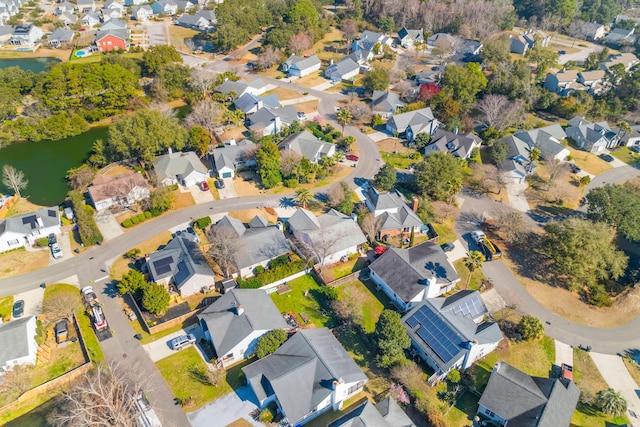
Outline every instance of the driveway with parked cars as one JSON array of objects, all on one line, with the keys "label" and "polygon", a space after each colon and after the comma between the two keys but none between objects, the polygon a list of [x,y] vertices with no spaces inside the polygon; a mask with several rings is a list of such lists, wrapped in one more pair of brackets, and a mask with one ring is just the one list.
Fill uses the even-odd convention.
[{"label": "driveway with parked cars", "polygon": [[143,347],[151,359],[154,363],[174,354],[180,350],[174,350],[171,346],[172,339],[189,334],[193,334],[196,338],[196,344],[194,344],[205,361],[208,362],[202,350],[197,344],[204,336],[202,330],[199,326],[199,324],[195,324],[159,339],[143,345]]},{"label": "driveway with parked cars", "polygon": [[214,201],[215,200],[212,194],[209,190],[203,191],[199,185],[197,186],[193,186],[189,187],[186,191],[190,191],[193,197],[196,204],[200,204]]},{"label": "driveway with parked cars", "polygon": [[[221,199],[233,198],[238,197],[234,184],[233,178],[225,178],[223,179],[219,179],[216,184],[220,198]],[[219,184],[221,180],[223,185]]]}]

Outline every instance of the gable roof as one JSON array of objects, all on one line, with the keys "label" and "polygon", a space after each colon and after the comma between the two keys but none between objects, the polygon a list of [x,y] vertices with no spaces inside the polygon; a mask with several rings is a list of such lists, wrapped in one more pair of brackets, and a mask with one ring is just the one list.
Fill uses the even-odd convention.
[{"label": "gable roof", "polygon": [[159,182],[161,182],[167,178],[175,179],[177,175],[186,176],[195,171],[206,175],[208,170],[193,151],[188,152],[174,152],[159,156],[152,162]]},{"label": "gable roof", "polygon": [[292,55],[284,62],[290,70],[294,66],[298,69],[302,71],[306,69],[314,67],[320,65],[321,62],[317,55],[313,55],[308,57],[303,57],[295,55]]},{"label": "gable roof", "polygon": [[0,324],[0,368],[5,366],[9,361],[21,358],[29,355],[29,340],[33,338],[29,336],[28,322],[33,321],[34,316],[30,316]]},{"label": "gable roof", "polygon": [[429,107],[416,110],[394,115],[388,120],[400,133],[404,132],[407,127],[414,125],[430,123],[430,122],[435,120],[432,111]]},{"label": "gable roof", "polygon": [[250,115],[247,119],[249,123],[249,128],[256,127],[265,127],[272,123],[276,118],[280,119],[281,123],[289,125],[295,121],[297,121],[297,111],[294,106],[287,106],[280,108],[263,107],[257,110],[254,114]]},{"label": "gable roof", "polygon": [[422,30],[410,30],[405,27],[404,27],[398,32],[398,36],[401,42],[403,40],[406,38],[410,39],[414,41],[422,37]]},{"label": "gable roof", "polygon": [[380,192],[371,185],[365,195],[367,199],[373,208],[375,213],[378,211],[387,210],[387,212],[376,214],[379,218],[381,231],[400,228],[417,227],[424,225],[422,221],[412,209],[406,203],[400,193],[396,190],[389,192]]},{"label": "gable roof", "polygon": [[260,108],[264,107],[275,108],[280,108],[281,106],[278,96],[274,94],[264,96],[260,96],[254,95],[250,93],[245,93],[237,98],[234,103],[235,108],[247,113],[252,109],[257,106]]},{"label": "gable roof", "polygon": [[151,254],[147,262],[147,265],[152,276],[156,281],[167,278],[173,278],[176,286],[179,289],[188,282],[190,278],[197,274],[211,276],[212,282],[214,277],[214,273],[207,261],[198,245],[190,234],[184,234],[173,239],[163,248]]},{"label": "gable roof", "polygon": [[93,180],[92,184],[88,189],[92,199],[96,202],[115,197],[124,197],[128,195],[133,188],[139,186],[148,188],[148,185],[141,173],[128,172],[115,177],[106,175],[100,175]]},{"label": "gable roof", "polygon": [[435,146],[438,151],[448,152],[457,157],[464,159],[469,157],[473,148],[476,144],[481,144],[481,139],[477,136],[471,133],[464,135],[451,132],[442,129],[438,129],[431,139],[430,143],[427,145],[426,149]]},{"label": "gable roof", "polygon": [[375,405],[368,400],[328,426],[329,427],[416,427],[411,420],[393,398],[390,396]]},{"label": "gable roof", "polygon": [[337,74],[341,77],[354,71],[359,69],[359,64],[350,57],[347,57],[337,63],[331,65],[326,69],[325,73],[330,75]]},{"label": "gable roof", "polygon": [[246,139],[236,145],[226,146],[214,149],[213,154],[215,167],[218,172],[223,168],[227,167],[235,170],[237,162],[244,161],[245,154],[250,150],[258,146],[251,141]]},{"label": "gable roof", "polygon": [[305,158],[313,162],[315,162],[320,156],[328,154],[334,146],[330,143],[322,141],[307,131],[305,130],[290,135],[283,140],[278,144],[281,151],[282,150],[291,149]]},{"label": "gable roof", "polygon": [[99,41],[106,37],[111,36],[126,41],[129,36],[129,31],[126,29],[111,29],[104,31],[98,29],[95,40]]},{"label": "gable roof", "polygon": [[[19,234],[29,235],[33,234],[33,230],[52,227],[60,224],[60,220],[59,216],[58,207],[41,208],[33,212],[7,218],[0,221],[0,236],[7,232],[11,232]],[[38,225],[38,219],[42,220],[42,226]]]},{"label": "gable roof", "polygon": [[400,95],[394,92],[384,91],[379,91],[377,90],[373,92],[372,99],[373,110],[376,111],[382,110],[387,111],[395,111],[398,106],[403,106],[406,104],[400,100]]},{"label": "gable roof", "polygon": [[542,156],[549,155],[555,156],[567,148],[558,142],[566,138],[567,136],[563,128],[557,124],[525,131],[519,131],[512,135],[501,139],[504,142],[509,146],[508,157],[518,157],[516,156],[528,157],[528,152],[534,147],[538,148],[542,152]]},{"label": "gable roof", "polygon": [[406,249],[389,247],[386,252],[374,261],[369,267],[385,284],[405,302],[409,302],[425,288],[427,281],[435,277],[437,285],[445,285],[461,279],[450,263],[442,248],[437,243],[425,242]]},{"label": "gable roof", "polygon": [[[252,333],[256,331],[267,331],[275,329],[289,329],[287,324],[273,301],[265,291],[260,289],[239,289],[235,288],[228,291],[198,315],[198,319],[205,321],[218,357],[223,357]],[[237,309],[240,305],[245,310],[239,315]]]},{"label": "gable roof", "polygon": [[110,19],[110,20],[104,23],[100,28],[100,30],[104,30],[104,31],[112,29],[112,30],[116,30],[118,29],[122,30],[127,28],[126,20],[120,19]]},{"label": "gable roof", "polygon": [[301,330],[295,334],[274,353],[247,366],[242,369],[260,402],[275,393],[286,418],[293,424],[303,418],[333,393],[332,387],[333,381],[341,379],[346,383],[363,383],[368,380],[366,376],[341,345],[329,329],[325,328]]},{"label": "gable roof", "polygon": [[216,90],[217,92],[224,93],[228,93],[233,91],[239,96],[243,94],[250,88],[256,89],[260,89],[266,86],[266,85],[262,79],[259,78],[249,82],[243,79],[235,81],[229,80],[225,80]]},{"label": "gable roof", "polygon": [[532,377],[505,362],[499,362],[495,366],[480,400],[479,404],[495,413],[512,424],[524,427],[568,427],[579,398],[580,392],[576,384],[571,381],[563,379]]},{"label": "gable roof", "polygon": [[[68,42],[72,40],[74,36],[74,31],[68,29],[60,28],[56,28],[49,37],[48,41],[55,41]],[[75,15],[71,15],[74,16],[75,18]]]}]

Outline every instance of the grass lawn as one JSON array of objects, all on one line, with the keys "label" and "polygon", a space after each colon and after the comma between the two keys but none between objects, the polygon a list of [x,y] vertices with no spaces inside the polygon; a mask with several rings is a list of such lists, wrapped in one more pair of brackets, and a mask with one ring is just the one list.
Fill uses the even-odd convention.
[{"label": "grass lawn", "polygon": [[299,78],[295,80],[295,84],[303,87],[312,88],[328,81],[323,75],[321,70],[312,73],[306,76]]},{"label": "grass lawn", "polygon": [[46,267],[49,263],[50,255],[48,250],[27,251],[24,248],[0,254],[0,278],[4,278],[19,275]]},{"label": "grass lawn", "polygon": [[361,296],[362,318],[360,325],[365,333],[372,333],[375,329],[376,323],[381,313],[385,307],[383,303],[377,298],[376,294],[372,293],[366,285],[358,279],[343,285],[337,288],[338,292],[340,298],[349,298],[356,293]]},{"label": "grass lawn", "polygon": [[[476,268],[471,275],[470,281],[469,279],[470,271],[465,264],[464,258],[459,260],[454,263],[454,267],[458,273],[460,277],[460,281],[457,286],[460,289],[464,289],[479,290],[482,283],[486,281],[486,277],[480,268]],[[469,280],[468,288],[467,286],[467,280]]]},{"label": "grass lawn", "polygon": [[624,357],[623,360],[630,374],[636,383],[636,385],[640,385],[640,368],[636,362],[631,359],[627,357]]},{"label": "grass lawn", "polygon": [[567,147],[572,152],[569,154],[573,157],[576,164],[585,171],[594,175],[598,175],[608,170],[613,168],[610,164],[601,159],[596,155],[592,153],[576,149],[572,147]]},{"label": "grass lawn", "polygon": [[636,153],[632,151],[627,147],[621,147],[610,151],[611,155],[628,164],[634,164],[640,162],[640,154]]},{"label": "grass lawn", "polygon": [[304,95],[296,91],[289,89],[288,89],[281,87],[276,87],[276,88],[265,93],[264,96],[273,94],[277,95],[280,100],[286,100],[298,98]]},{"label": "grass lawn", "polygon": [[318,300],[325,301],[320,292],[321,287],[311,275],[306,275],[287,283],[292,291],[281,295],[274,293],[270,294],[273,300],[280,312],[295,312],[298,317],[300,312],[304,312],[310,317],[310,322],[316,327],[327,327],[332,328],[336,326],[336,320],[328,306],[321,305]]},{"label": "grass lawn", "polygon": [[[63,348],[58,348],[54,343],[51,350],[49,362],[42,363],[40,360],[30,373],[31,386],[34,387],[44,383],[57,377],[84,363],[84,357],[79,342],[73,343],[69,342],[67,346]],[[53,324],[49,326],[53,329]]]},{"label": "grass lawn", "polygon": [[7,218],[27,213],[32,212],[43,206],[40,206],[32,203],[26,198],[20,198],[17,203],[12,206],[4,217]]},{"label": "grass lawn", "polygon": [[51,410],[51,408],[47,402],[59,395],[62,389],[58,388],[43,393],[32,399],[26,400],[13,407],[11,411],[7,410],[0,412],[0,424],[9,427],[48,427],[50,424],[46,422],[46,418]]},{"label": "grass lawn", "polygon": [[178,210],[195,204],[195,201],[191,193],[192,192],[180,192],[180,190],[174,190],[173,193],[175,198],[172,205],[172,210]]},{"label": "grass lawn", "polygon": [[190,39],[201,32],[195,30],[175,25],[170,25],[168,29],[171,40],[171,44],[175,46],[178,51],[190,51],[184,43],[185,39]]},{"label": "grass lawn", "polygon": [[[171,234],[168,230],[156,235],[136,246],[141,252],[141,257],[145,254],[153,252],[157,250],[162,246],[166,245],[171,239]],[[115,279],[120,279],[129,269],[132,261],[123,254],[115,260],[110,269],[110,276]]]},{"label": "grass lawn", "polygon": [[469,426],[474,417],[478,408],[479,397],[471,392],[467,391],[460,396],[453,407],[444,415],[448,426]]},{"label": "grass lawn", "polygon": [[96,336],[91,325],[91,321],[89,316],[85,313],[80,313],[76,315],[77,317],[78,323],[88,351],[90,359],[94,362],[99,363],[105,360],[103,353]]},{"label": "grass lawn", "polygon": [[361,257],[357,257],[344,262],[339,262],[330,266],[326,266],[323,270],[323,275],[325,279],[330,281],[338,279],[348,275],[354,272],[359,271],[366,266],[366,258]]},{"label": "grass lawn", "polygon": [[381,152],[382,159],[387,163],[396,168],[403,169],[408,169],[412,165],[419,163],[421,156],[415,156],[418,158],[413,158],[414,154],[413,153],[409,154],[395,153]]},{"label": "grass lawn", "polygon": [[4,297],[0,298],[0,318],[4,321],[8,321],[11,316],[12,312],[12,308],[14,301],[14,297],[12,296],[6,296],[8,297]]},{"label": "grass lawn", "polygon": [[442,223],[431,223],[438,235],[438,243],[443,244],[453,242],[458,239],[454,229],[454,225],[455,219],[451,218]]}]

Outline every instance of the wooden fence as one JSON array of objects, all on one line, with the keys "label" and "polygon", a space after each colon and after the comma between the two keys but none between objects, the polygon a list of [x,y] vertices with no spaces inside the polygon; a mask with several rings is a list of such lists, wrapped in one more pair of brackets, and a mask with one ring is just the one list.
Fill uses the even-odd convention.
[{"label": "wooden fence", "polygon": [[3,219],[7,214],[12,206],[16,203],[17,203],[20,198],[16,193],[12,198],[6,200],[4,204],[0,208],[0,219]]}]

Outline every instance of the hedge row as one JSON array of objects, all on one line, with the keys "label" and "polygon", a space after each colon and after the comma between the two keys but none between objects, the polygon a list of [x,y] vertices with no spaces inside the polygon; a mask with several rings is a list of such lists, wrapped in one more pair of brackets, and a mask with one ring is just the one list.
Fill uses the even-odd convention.
[{"label": "hedge row", "polygon": [[130,218],[125,220],[121,223],[122,227],[127,228],[132,227],[132,226],[143,222],[153,217],[153,215],[151,211],[146,211],[142,213]]},{"label": "hedge row", "polygon": [[277,265],[268,270],[260,272],[260,269],[256,268],[257,275],[248,279],[239,278],[238,283],[239,287],[245,289],[252,289],[259,288],[263,286],[277,281],[304,270],[307,266],[307,261],[303,260],[297,260],[295,261],[287,262],[287,264],[283,264]]},{"label": "hedge row", "polygon": [[101,243],[104,238],[103,237],[93,217],[94,210],[91,206],[84,204],[84,199],[81,193],[75,190],[68,192],[68,196],[72,203],[74,208],[76,219],[76,227],[82,243],[86,246],[89,246]]}]

